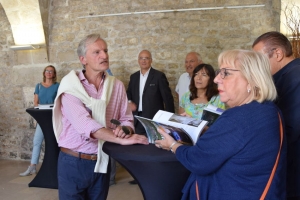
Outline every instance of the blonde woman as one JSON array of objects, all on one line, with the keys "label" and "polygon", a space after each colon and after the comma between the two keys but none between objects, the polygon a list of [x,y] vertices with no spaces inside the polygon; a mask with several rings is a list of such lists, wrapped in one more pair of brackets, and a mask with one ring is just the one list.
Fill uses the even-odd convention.
[{"label": "blonde woman", "polygon": [[[220,69],[214,81],[218,86],[220,100],[225,103],[229,107],[205,133],[197,142],[194,146],[189,146],[178,143],[170,136],[163,131],[159,130],[164,137],[164,140],[156,140],[156,146],[173,152],[178,160],[192,173],[183,189],[183,199],[228,199],[232,200],[243,199],[285,199],[286,193],[285,181],[286,165],[286,141],[280,127],[281,112],[273,102],[277,95],[276,91],[270,71],[270,65],[268,59],[265,55],[253,51],[243,50],[230,50],[221,53],[218,60]],[[278,165],[275,169],[274,177],[271,181],[270,187],[267,191],[266,196],[262,195],[270,178],[277,156],[279,156]]]}]

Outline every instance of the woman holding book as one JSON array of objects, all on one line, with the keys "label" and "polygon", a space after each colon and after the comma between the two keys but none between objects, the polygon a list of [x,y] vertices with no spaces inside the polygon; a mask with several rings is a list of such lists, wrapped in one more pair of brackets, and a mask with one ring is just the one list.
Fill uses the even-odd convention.
[{"label": "woman holding book", "polygon": [[[46,67],[45,67],[43,71],[43,80],[42,82],[37,84],[35,88],[34,97],[34,106],[36,107],[40,104],[53,104],[56,96],[59,85],[60,84],[56,82],[56,70],[54,66],[50,65]],[[44,139],[44,136],[40,126],[37,123],[35,134],[34,133],[33,145],[32,156],[30,165],[26,171],[22,173],[20,173],[20,176],[27,176],[36,173],[36,166],[39,160],[39,159],[41,148],[42,143]]]},{"label": "woman holding book", "polygon": [[222,109],[225,109],[225,103],[221,102],[218,93],[217,85],[214,82],[215,74],[214,70],[212,66],[208,64],[200,64],[194,69],[189,88],[191,90],[183,95],[180,101],[179,114],[186,116],[189,116],[194,118],[201,119],[204,108],[210,104]]},{"label": "woman holding book", "polygon": [[164,140],[155,140],[156,146],[163,149],[172,151],[180,162],[192,173],[182,191],[183,195],[182,199],[228,199],[232,200],[239,199],[285,199],[286,193],[285,179],[286,165],[286,142],[283,133],[281,119],[282,119],[281,112],[272,101],[276,99],[277,94],[270,71],[270,65],[267,57],[261,53],[245,50],[229,50],[220,54],[218,59],[219,67],[218,74],[214,80],[218,87],[220,98],[229,108],[214,123],[197,142],[194,146],[188,146],[180,144],[162,130],[158,131],[164,136]]}]

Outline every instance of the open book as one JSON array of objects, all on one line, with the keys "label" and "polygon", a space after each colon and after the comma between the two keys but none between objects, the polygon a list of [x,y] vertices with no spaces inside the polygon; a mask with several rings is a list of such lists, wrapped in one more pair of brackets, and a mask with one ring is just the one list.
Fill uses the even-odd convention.
[{"label": "open book", "polygon": [[177,141],[183,144],[194,145],[197,141],[203,129],[207,123],[207,121],[200,120],[194,118],[186,117],[165,111],[159,110],[155,115],[152,120],[138,116],[135,116],[141,123],[144,127],[146,131],[148,138],[149,143],[153,143],[157,140],[161,140],[162,138],[161,134],[157,130],[158,126],[162,128]]},{"label": "open book", "polygon": [[203,113],[201,119],[207,121],[208,121],[208,122],[207,126],[211,126],[216,120],[224,111],[224,110],[217,107],[213,105],[209,104],[208,106],[203,109]]},{"label": "open book", "polygon": [[33,108],[37,109],[53,109],[54,104],[38,104],[38,106]]}]

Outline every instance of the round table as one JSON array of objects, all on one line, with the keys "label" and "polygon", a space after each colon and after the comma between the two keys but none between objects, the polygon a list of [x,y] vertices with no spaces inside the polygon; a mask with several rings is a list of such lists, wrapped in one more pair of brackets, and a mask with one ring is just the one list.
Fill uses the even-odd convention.
[{"label": "round table", "polygon": [[105,142],[103,146],[103,151],[116,160],[135,178],[141,190],[145,200],[180,200],[182,195],[181,191],[190,174],[190,172],[176,159],[175,155],[168,151],[157,148],[154,144],[144,145],[121,145],[108,142]]},{"label": "round table", "polygon": [[36,187],[58,189],[57,168],[58,156],[60,151],[54,134],[52,122],[52,109],[41,109],[29,108],[25,110],[35,119],[42,129],[45,141],[45,150],[43,162],[37,174],[33,180],[29,183],[29,187]]}]

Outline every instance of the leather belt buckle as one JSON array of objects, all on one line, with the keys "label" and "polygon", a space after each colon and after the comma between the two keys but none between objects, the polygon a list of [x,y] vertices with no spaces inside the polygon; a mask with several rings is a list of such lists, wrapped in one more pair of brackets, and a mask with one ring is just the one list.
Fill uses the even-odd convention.
[{"label": "leather belt buckle", "polygon": [[91,160],[93,161],[97,160],[97,155],[91,155]]}]

